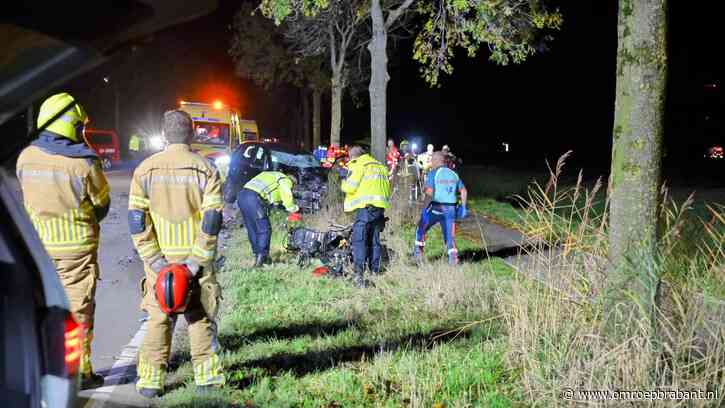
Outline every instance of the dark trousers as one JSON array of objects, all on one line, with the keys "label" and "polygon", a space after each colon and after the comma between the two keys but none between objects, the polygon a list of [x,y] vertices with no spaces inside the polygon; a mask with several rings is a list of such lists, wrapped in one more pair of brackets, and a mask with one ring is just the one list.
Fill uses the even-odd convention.
[{"label": "dark trousers", "polygon": [[248,237],[254,254],[268,256],[269,252],[271,237],[271,225],[267,213],[266,205],[256,192],[244,188],[237,194],[237,204],[243,218],[248,233]]},{"label": "dark trousers", "polygon": [[352,244],[353,259],[356,271],[364,271],[366,264],[373,273],[379,273],[380,267],[382,248],[380,242],[380,233],[384,226],[384,209],[370,206],[357,210],[351,238]]},{"label": "dark trousers", "polygon": [[426,234],[430,228],[437,224],[441,224],[443,239],[447,246],[450,263],[457,263],[457,251],[455,243],[455,235],[456,231],[455,218],[455,205],[446,205],[431,203],[432,204],[422,210],[416,233],[416,245],[415,252],[416,256],[420,254],[425,244]]}]

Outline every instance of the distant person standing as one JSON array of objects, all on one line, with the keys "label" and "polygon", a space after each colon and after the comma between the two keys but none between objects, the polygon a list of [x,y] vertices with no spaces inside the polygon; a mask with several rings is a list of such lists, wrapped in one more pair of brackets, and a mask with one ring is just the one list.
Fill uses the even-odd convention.
[{"label": "distant person standing", "polygon": [[427,173],[431,168],[432,157],[434,152],[434,144],[428,144],[426,152],[422,153],[417,156],[417,164],[420,170],[422,171],[423,175],[427,174]]},{"label": "distant person standing", "polygon": [[144,147],[143,139],[137,134],[135,133],[130,136],[129,142],[129,152],[132,159],[137,160],[141,159],[143,155]]},{"label": "distant person standing", "polygon": [[461,160],[456,157],[451,151],[448,145],[444,145],[442,148],[442,153],[444,154],[445,158],[445,165],[449,168],[453,170],[455,170],[457,166],[461,163]]},{"label": "distant person standing", "polygon": [[389,207],[390,187],[387,168],[368,154],[359,146],[353,146],[350,150],[350,161],[348,165],[348,175],[342,183],[341,188],[345,194],[344,207],[344,212],[356,212],[351,239],[353,253],[355,286],[362,289],[368,285],[363,276],[367,266],[372,273],[379,273],[381,266],[382,247],[380,241],[380,234],[384,227],[385,220],[384,211]]},{"label": "distant person standing", "polygon": [[[466,216],[466,210],[467,192],[457,173],[445,166],[445,155],[441,152],[434,152],[431,161],[432,169],[428,174],[425,181],[423,190],[426,196],[430,201],[428,205],[424,207],[417,227],[414,254],[417,261],[423,261],[426,232],[436,224],[441,224],[442,234],[447,247],[449,264],[454,265],[458,264],[458,253],[455,242],[455,220]],[[460,206],[458,207],[458,194],[460,194]]]},{"label": "distant person standing", "polygon": [[97,154],[85,144],[83,134],[88,117],[85,111],[72,96],[66,93],[60,93],[47,98],[40,107],[37,122],[38,128],[45,127],[37,139],[21,152],[16,167],[27,213],[56,269],[69,301],[73,316],[83,329],[80,362],[81,389],[96,388],[103,384],[104,378],[94,373],[91,364],[91,343],[93,339],[96,285],[100,275],[97,257],[100,232],[100,223],[108,213],[110,205],[110,189]]},{"label": "distant person standing", "polygon": [[386,155],[386,162],[388,169],[390,181],[394,179],[397,172],[398,164],[400,160],[401,154],[397,147],[396,148],[395,143],[392,139],[388,139],[388,151]]}]

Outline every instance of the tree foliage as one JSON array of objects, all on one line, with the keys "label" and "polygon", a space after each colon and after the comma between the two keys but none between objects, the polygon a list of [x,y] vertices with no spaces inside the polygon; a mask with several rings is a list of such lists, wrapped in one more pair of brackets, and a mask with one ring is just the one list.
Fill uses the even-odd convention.
[{"label": "tree foliage", "polygon": [[[492,61],[500,64],[519,63],[536,52],[545,48],[545,43],[551,39],[549,32],[560,28],[563,21],[561,14],[556,10],[548,10],[544,0],[388,0],[380,2],[387,21],[391,23],[385,28],[390,32],[395,30],[392,24],[398,21],[400,16],[412,12],[423,17],[421,26],[417,29],[413,58],[422,64],[421,72],[425,80],[433,86],[439,83],[440,73],[451,74],[453,70],[452,58],[457,48],[464,49],[470,57],[476,56],[482,45],[487,45]],[[294,15],[313,16],[329,8],[332,0],[262,0],[260,7],[266,15],[279,24],[287,18]]]},{"label": "tree foliage", "polygon": [[328,0],[325,8],[313,14],[300,12],[289,15],[282,26],[285,38],[293,55],[299,58],[306,59],[325,58],[332,71],[341,74],[339,79],[343,88],[367,81],[366,74],[367,69],[362,64],[358,63],[364,53],[359,52],[367,41],[363,30],[366,20],[364,1],[356,0]]},{"label": "tree foliage", "polygon": [[416,11],[427,17],[414,43],[414,59],[422,64],[421,71],[426,81],[433,85],[438,84],[440,73],[451,74],[454,70],[451,62],[456,48],[464,49],[470,58],[476,56],[482,45],[486,44],[490,53],[490,59],[499,64],[520,63],[539,49],[543,49],[545,42],[551,39],[551,35],[543,34],[548,30],[555,30],[561,28],[562,16],[558,11],[548,11],[540,0],[502,0],[498,1],[441,0],[437,1],[416,1]]},{"label": "tree foliage", "polygon": [[329,88],[329,69],[321,56],[309,58],[301,58],[290,49],[290,44],[286,42],[283,29],[277,26],[268,19],[256,13],[253,6],[245,4],[236,15],[232,26],[233,34],[229,54],[233,58],[237,75],[251,80],[258,85],[268,89],[276,85],[287,84],[299,87],[312,88],[323,90]]}]

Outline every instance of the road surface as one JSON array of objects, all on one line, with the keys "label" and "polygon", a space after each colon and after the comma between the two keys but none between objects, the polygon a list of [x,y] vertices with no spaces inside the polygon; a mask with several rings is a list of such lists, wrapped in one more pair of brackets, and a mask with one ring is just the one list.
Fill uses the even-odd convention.
[{"label": "road surface", "polygon": [[139,283],[143,275],[143,265],[134,251],[127,224],[128,193],[133,169],[128,166],[118,170],[109,171],[106,175],[111,188],[111,207],[108,215],[101,224],[101,239],[99,251],[100,280],[97,285],[94,340],[92,346],[92,361],[94,369],[106,379],[104,386],[98,389],[81,392],[77,407],[93,407],[146,406],[148,402],[136,394],[133,387],[135,376],[135,347],[127,347],[136,336],[136,344],[141,338],[136,335],[141,326],[141,320],[144,316],[139,307],[141,299]]}]

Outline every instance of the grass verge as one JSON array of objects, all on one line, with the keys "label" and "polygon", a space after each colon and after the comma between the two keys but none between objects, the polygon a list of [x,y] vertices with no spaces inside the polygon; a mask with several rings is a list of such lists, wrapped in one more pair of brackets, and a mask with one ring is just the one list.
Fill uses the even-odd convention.
[{"label": "grass verge", "polygon": [[[225,297],[219,327],[219,340],[224,349],[223,359],[229,378],[226,387],[201,396],[194,392],[192,367],[184,356],[168,380],[169,393],[159,402],[161,406],[349,407],[398,406],[428,407],[433,406],[513,406],[520,397],[514,385],[517,373],[507,368],[504,326],[495,302],[512,278],[512,269],[497,259],[453,269],[441,260],[445,250],[438,234],[431,234],[429,264],[415,268],[399,258],[388,273],[374,278],[375,288],[357,291],[348,281],[312,277],[311,267],[302,270],[277,251],[276,257],[281,262],[261,269],[246,268],[252,261],[244,230],[236,230],[227,244],[225,266],[219,275]],[[386,232],[388,244],[394,245],[411,240],[414,228],[407,224]],[[284,238],[281,217],[274,217],[273,248],[279,248]]]}]

